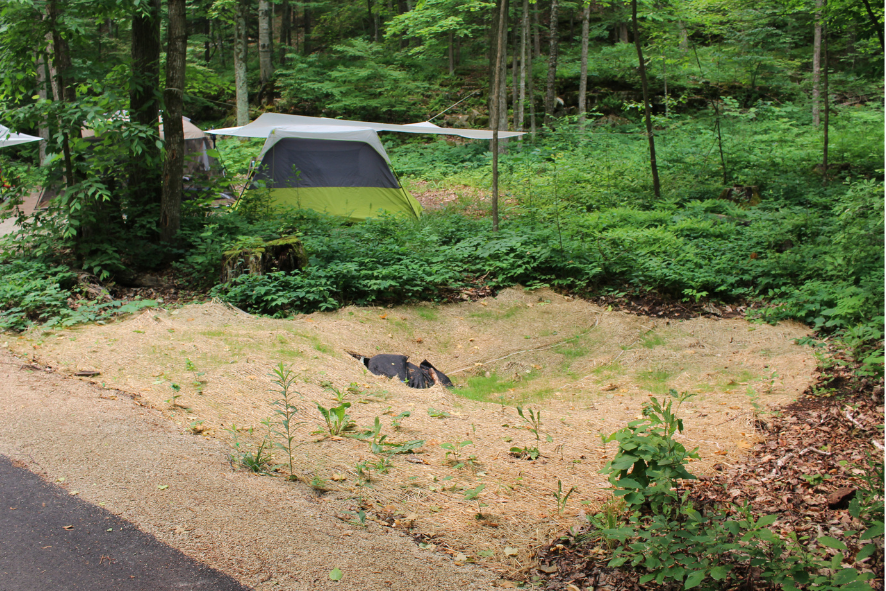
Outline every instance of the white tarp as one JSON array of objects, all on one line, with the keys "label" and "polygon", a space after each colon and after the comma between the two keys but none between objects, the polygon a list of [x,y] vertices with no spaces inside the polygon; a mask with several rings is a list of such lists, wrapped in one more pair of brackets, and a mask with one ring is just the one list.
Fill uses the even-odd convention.
[{"label": "white tarp", "polygon": [[367,143],[380,154],[390,166],[391,162],[375,130],[368,128],[345,126],[308,125],[294,125],[283,127],[272,128],[257,160],[261,162],[266,152],[281,139],[290,138],[321,139],[343,141],[357,141]]},{"label": "white tarp", "polygon": [[1,148],[42,140],[42,138],[14,132],[2,125],[0,125],[0,148]]},{"label": "white tarp", "polygon": [[[268,138],[274,129],[297,127],[301,129],[311,126],[322,127],[327,129],[331,127],[346,127],[354,129],[368,129],[376,132],[381,131],[443,135],[453,135],[471,139],[492,140],[493,131],[489,130],[443,128],[429,122],[423,122],[403,125],[366,122],[273,113],[264,113],[254,121],[244,126],[209,130],[205,133],[210,134],[262,138]],[[524,132],[499,131],[499,139],[518,137],[524,134]],[[336,139],[331,137],[327,139]]]}]

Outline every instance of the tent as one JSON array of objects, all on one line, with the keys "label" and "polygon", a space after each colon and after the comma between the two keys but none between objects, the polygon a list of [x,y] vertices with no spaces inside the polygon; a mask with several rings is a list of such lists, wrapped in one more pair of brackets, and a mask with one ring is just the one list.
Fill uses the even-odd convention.
[{"label": "tent", "polygon": [[[211,137],[201,130],[186,117],[182,117],[185,143],[185,157],[183,173],[183,188],[185,192],[183,198],[187,199],[195,195],[213,190],[213,177],[223,176],[223,171],[217,159],[208,152],[214,149],[214,142]],[[45,209],[64,189],[62,177],[56,177],[50,181],[40,194],[37,207]],[[94,141],[97,136],[93,128],[81,127],[81,137],[88,140]],[[118,111],[111,115],[109,119],[129,121],[128,113],[124,111]],[[159,129],[159,138],[164,139],[162,120]],[[232,197],[220,192],[219,197],[230,201]]]},{"label": "tent", "polygon": [[[474,139],[491,139],[493,132],[488,130],[446,129],[429,122],[401,125],[342,120],[270,113],[266,113],[245,126],[208,130],[208,134],[266,138],[249,190],[268,190],[274,204],[313,210],[346,217],[355,222],[379,215],[379,211],[416,218],[421,214],[421,206],[401,185],[391,169],[391,162],[378,136],[377,131],[386,131],[459,136]],[[501,138],[521,136],[522,132],[498,132]]]},{"label": "tent", "polygon": [[[185,157],[184,174],[186,178],[192,176],[196,177],[205,176],[212,176],[218,173],[220,168],[216,158],[212,157],[208,152],[214,148],[214,143],[211,138],[194,124],[186,117],[182,117],[185,143]],[[80,134],[84,138],[95,137],[95,130],[83,127]],[[165,139],[162,122],[158,130],[160,138]],[[121,115],[128,120],[128,114]]]},{"label": "tent", "polygon": [[10,129],[0,124],[0,148],[3,148],[41,140],[42,138],[19,133],[12,132]]}]

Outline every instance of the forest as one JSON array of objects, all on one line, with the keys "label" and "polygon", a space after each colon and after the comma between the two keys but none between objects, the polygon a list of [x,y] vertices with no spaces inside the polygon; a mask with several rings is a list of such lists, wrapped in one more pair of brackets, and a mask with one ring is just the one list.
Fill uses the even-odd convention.
[{"label": "forest", "polygon": [[[884,6],[866,0],[206,0],[0,0],[0,125],[44,140],[1,149],[3,214],[13,224],[0,243],[0,328],[13,332],[105,321],[161,303],[138,292],[146,275],[174,289],[181,301],[217,298],[250,313],[280,318],[346,307],[456,301],[464,293],[492,293],[516,285],[627,307],[637,299],[704,313],[741,307],[754,322],[798,321],[815,332],[802,343],[814,348],[823,372],[843,371],[851,383],[882,388],[884,361]],[[357,223],[308,210],[271,208],[260,191],[247,192],[235,208],[218,207],[216,196],[240,193],[265,140],[217,136],[208,155],[225,170],[196,193],[183,181],[185,117],[202,130],[245,125],[265,112],[398,124],[430,121],[443,127],[527,132],[518,139],[488,141],[391,133],[380,135],[399,182],[426,207],[417,220],[385,215]],[[870,577],[872,563],[882,571],[882,480],[853,505],[859,527],[851,543],[827,537],[825,552],[797,553],[763,533],[768,522],[718,520],[679,505],[675,492],[651,479],[644,498],[616,460],[610,478],[636,513],[631,528],[601,525],[614,568],[629,564],[649,583],[735,589],[753,566],[761,588],[882,589],[882,576]],[[220,281],[223,254],[295,236],[303,244],[309,263],[299,271],[273,270]],[[683,547],[654,535],[665,526],[710,545],[713,563],[673,560]],[[684,478],[685,456],[664,444],[670,455],[657,466],[662,482]],[[45,208],[24,212],[19,206],[43,187],[55,191]],[[666,408],[655,411],[670,431],[677,428]],[[765,544],[778,557],[737,548]],[[643,545],[664,550],[644,560]]]}]

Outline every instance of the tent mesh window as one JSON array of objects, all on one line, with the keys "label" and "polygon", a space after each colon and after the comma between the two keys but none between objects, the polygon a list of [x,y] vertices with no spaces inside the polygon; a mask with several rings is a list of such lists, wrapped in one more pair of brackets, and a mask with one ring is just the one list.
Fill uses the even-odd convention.
[{"label": "tent mesh window", "polygon": [[256,180],[265,181],[267,188],[311,187],[372,187],[398,189],[400,185],[382,156],[368,144],[362,142],[296,138],[284,138],[275,143],[263,158]]}]

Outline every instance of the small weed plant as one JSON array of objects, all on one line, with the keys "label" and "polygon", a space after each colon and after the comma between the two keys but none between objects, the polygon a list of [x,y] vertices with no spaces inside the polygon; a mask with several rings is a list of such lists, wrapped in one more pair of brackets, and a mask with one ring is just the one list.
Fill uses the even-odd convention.
[{"label": "small weed plant", "polygon": [[571,486],[569,490],[564,494],[561,480],[558,479],[557,484],[557,490],[552,493],[557,505],[557,512],[560,516],[564,512],[570,496],[576,491],[575,486]]},{"label": "small weed plant", "polygon": [[272,373],[272,382],[276,387],[276,391],[279,397],[273,403],[277,417],[277,427],[274,434],[280,439],[274,443],[279,448],[285,452],[287,457],[288,475],[288,480],[296,480],[293,463],[293,452],[295,435],[294,431],[297,424],[293,421],[298,409],[293,403],[294,394],[298,394],[294,390],[297,375],[290,369],[285,367],[281,361]]},{"label": "small weed plant", "polygon": [[452,464],[455,469],[463,468],[465,464],[462,460],[461,453],[466,446],[473,445],[473,441],[467,440],[462,441],[450,442],[444,442],[439,446],[445,450],[445,458]]},{"label": "small weed plant", "polygon": [[341,436],[344,432],[354,430],[355,424],[347,413],[347,409],[352,405],[348,402],[343,402],[338,406],[327,409],[318,403],[316,405],[324,420],[326,428],[325,432],[334,437]]},{"label": "small weed plant", "polygon": [[[254,451],[248,450],[246,444],[240,440],[239,435],[240,430],[235,423],[225,430],[231,434],[231,443],[233,450],[229,457],[229,461],[232,466],[238,466],[259,474],[267,474],[271,468],[271,463],[272,457],[268,450],[270,446],[270,420],[266,419],[262,422],[268,430],[261,442]],[[252,434],[253,430],[250,426],[247,433]]]}]

